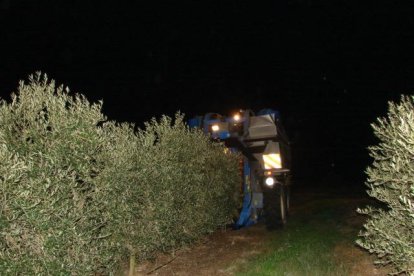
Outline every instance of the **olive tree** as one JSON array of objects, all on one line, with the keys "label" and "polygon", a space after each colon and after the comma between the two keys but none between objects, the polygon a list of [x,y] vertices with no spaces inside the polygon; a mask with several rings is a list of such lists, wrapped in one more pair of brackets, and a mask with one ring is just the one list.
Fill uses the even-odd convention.
[{"label": "olive tree", "polygon": [[378,144],[369,148],[370,154],[374,161],[367,169],[368,178],[366,182],[368,189],[368,194],[382,203],[383,207],[370,207],[358,211],[369,216],[357,244],[377,255],[377,264],[389,264],[395,267],[396,272],[414,274],[414,162],[414,98],[410,96],[402,96],[400,103],[389,102],[388,117],[378,119],[372,126],[375,136],[380,140]]}]

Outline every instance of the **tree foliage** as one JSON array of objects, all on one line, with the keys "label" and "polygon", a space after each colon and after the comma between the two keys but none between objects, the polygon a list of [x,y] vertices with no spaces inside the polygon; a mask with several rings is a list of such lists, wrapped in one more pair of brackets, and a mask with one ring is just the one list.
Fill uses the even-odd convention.
[{"label": "tree foliage", "polygon": [[367,171],[368,179],[366,183],[369,189],[367,194],[383,203],[386,208],[370,207],[358,211],[370,217],[364,226],[364,230],[360,233],[361,239],[356,243],[377,255],[377,264],[392,264],[398,272],[414,274],[414,154],[414,97],[403,96],[400,103],[389,102],[388,114],[387,118],[380,118],[372,125],[375,135],[379,140],[379,144],[369,148],[370,154],[374,161]]},{"label": "tree foliage", "polygon": [[115,272],[123,260],[132,255],[140,259],[148,258],[157,251],[174,249],[230,222],[236,203],[239,179],[237,156],[225,153],[223,146],[213,143],[198,130],[191,130],[185,125],[182,115],[178,114],[174,120],[164,115],[159,122],[154,119],[146,125],[145,129],[134,132],[134,125],[111,122],[101,113],[102,103],[92,104],[82,95],[71,96],[64,87],[56,87],[55,83],[40,73],[30,77],[28,83],[21,82],[17,93],[12,95],[12,103],[0,102],[0,271],[7,275],[74,275],[111,274]]}]

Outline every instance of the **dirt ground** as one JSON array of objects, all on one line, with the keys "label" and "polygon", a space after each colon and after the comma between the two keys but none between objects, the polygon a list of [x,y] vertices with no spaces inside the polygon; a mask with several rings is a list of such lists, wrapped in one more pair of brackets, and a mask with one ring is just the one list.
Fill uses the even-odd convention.
[{"label": "dirt ground", "polygon": [[[388,275],[391,271],[391,269],[386,267],[377,267],[373,265],[374,260],[374,256],[370,256],[366,251],[359,247],[354,244],[347,243],[337,244],[334,250],[334,256],[350,269],[350,275],[371,276],[377,276]],[[365,218],[351,211],[352,209],[354,210],[363,203],[366,199],[351,199],[347,201],[349,201],[350,211],[347,217],[346,222],[346,227],[343,228],[342,231],[348,231],[353,232],[357,229],[362,229],[362,225],[365,223]]]},{"label": "dirt ground", "polygon": [[174,255],[160,255],[154,262],[149,261],[137,266],[135,275],[229,275],[233,275],[238,266],[251,257],[265,251],[265,242],[271,233],[267,231],[263,225],[257,225],[252,227],[247,228],[236,231],[230,229],[226,230],[221,230],[205,238],[195,246],[176,251]]},{"label": "dirt ground", "polygon": [[373,264],[373,258],[367,254],[364,250],[355,246],[348,244],[340,244],[335,247],[334,252],[335,257],[339,259],[345,265],[351,269],[349,275],[372,276],[377,276],[387,275],[391,270],[383,267],[375,267]]},{"label": "dirt ground", "polygon": [[[266,241],[277,232],[269,232],[263,224],[257,225],[236,231],[231,229],[218,231],[211,235],[206,237],[196,245],[176,251],[174,254],[160,255],[153,261],[147,261],[136,266],[134,275],[232,275],[236,272],[240,265],[247,261],[254,256],[263,253],[267,250],[266,245]],[[347,244],[343,243],[336,246],[333,253],[337,259],[351,269],[350,275],[359,275],[363,276],[380,275],[387,275],[389,270],[382,268],[376,268],[373,264],[373,258],[365,251],[351,243]],[[364,221],[362,217],[355,214],[355,208],[361,201],[361,199],[355,198],[345,199],[345,204],[349,204],[351,212],[347,218],[348,229],[344,227],[344,231],[355,231],[355,229],[360,229]],[[296,212],[300,212],[305,209],[300,202],[305,202],[309,200],[309,194],[297,202],[298,208],[292,210],[292,216]],[[313,200],[318,200],[318,196],[312,195]]]}]

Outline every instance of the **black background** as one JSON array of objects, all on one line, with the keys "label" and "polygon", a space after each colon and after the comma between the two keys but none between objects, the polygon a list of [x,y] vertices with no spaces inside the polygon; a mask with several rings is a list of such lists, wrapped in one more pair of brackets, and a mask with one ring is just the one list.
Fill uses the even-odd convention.
[{"label": "black background", "polygon": [[104,112],[110,119],[133,122],[139,125],[153,116],[172,115],[179,109],[189,117],[210,112],[226,114],[241,108],[261,109],[267,107],[279,109],[293,144],[295,165],[294,173],[301,184],[308,180],[328,185],[349,185],[362,186],[365,168],[371,163],[366,146],[376,143],[369,125],[378,117],[386,115],[387,101],[399,99],[401,94],[412,94],[414,84],[414,13],[412,7],[403,1],[328,1],[306,0],[274,1],[83,1],[44,1],[0,0],[0,95],[5,98],[16,89],[18,81],[39,70],[70,87],[72,91],[83,93],[92,101],[103,99]]}]

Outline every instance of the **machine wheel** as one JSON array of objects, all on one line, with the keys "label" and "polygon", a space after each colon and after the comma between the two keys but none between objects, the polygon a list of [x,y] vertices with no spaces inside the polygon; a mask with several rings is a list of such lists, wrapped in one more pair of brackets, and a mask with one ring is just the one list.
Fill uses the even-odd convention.
[{"label": "machine wheel", "polygon": [[289,216],[290,210],[290,187],[291,186],[287,185],[285,187],[285,200],[286,206],[285,204],[286,208],[286,215]]},{"label": "machine wheel", "polygon": [[286,190],[285,192],[286,187],[285,185],[281,185],[280,188],[280,196],[279,194],[280,202],[280,219],[282,224],[285,225],[287,221],[287,203]]},{"label": "machine wheel", "polygon": [[264,191],[264,196],[263,200],[264,206],[264,215],[267,228],[271,230],[285,225],[287,220],[286,205],[287,201],[286,200],[285,192],[284,190],[286,186],[279,184],[278,185],[270,189],[269,188]]}]

